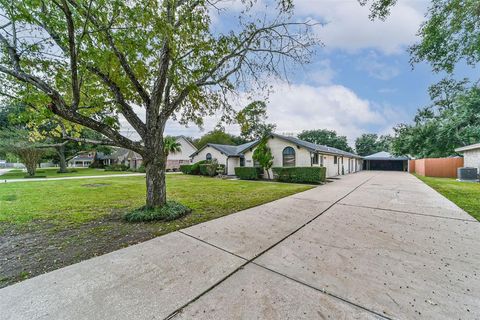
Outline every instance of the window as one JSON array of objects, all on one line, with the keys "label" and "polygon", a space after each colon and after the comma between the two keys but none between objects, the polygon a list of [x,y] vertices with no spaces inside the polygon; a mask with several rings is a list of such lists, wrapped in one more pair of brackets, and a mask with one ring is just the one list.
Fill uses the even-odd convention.
[{"label": "window", "polygon": [[240,167],[244,167],[245,165],[245,159],[246,158],[242,157],[240,159]]},{"label": "window", "polygon": [[334,156],[334,164],[337,164],[338,162],[337,156]]},{"label": "window", "polygon": [[312,160],[312,164],[318,164],[319,162],[319,155],[320,154],[317,153],[313,154]]},{"label": "window", "polygon": [[291,167],[295,166],[295,150],[291,147],[286,147],[283,151],[283,166],[286,167]]},{"label": "window", "polygon": [[212,160],[212,156],[211,153],[207,153],[206,155],[206,159],[207,161],[211,161]]}]

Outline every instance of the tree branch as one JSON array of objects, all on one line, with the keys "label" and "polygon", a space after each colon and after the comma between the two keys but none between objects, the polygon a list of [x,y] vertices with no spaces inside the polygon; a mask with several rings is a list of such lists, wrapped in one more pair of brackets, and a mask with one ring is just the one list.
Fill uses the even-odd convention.
[{"label": "tree branch", "polygon": [[64,13],[65,19],[67,23],[68,37],[68,43],[70,62],[70,66],[72,93],[73,98],[72,105],[72,109],[77,109],[80,101],[80,87],[78,79],[78,68],[77,53],[75,41],[75,29],[72,14],[66,1],[62,0],[62,4],[61,9]]},{"label": "tree branch", "polygon": [[[103,31],[110,46],[127,76],[137,91],[146,106],[150,105],[150,97],[146,91],[138,80],[135,74],[127,60],[124,54],[120,51],[116,45],[114,40],[110,32],[109,33],[110,28],[103,28],[97,20],[89,13],[90,9],[88,8],[80,7],[76,1],[72,0],[68,0],[85,18],[90,20],[95,27]],[[85,13],[83,9],[88,10]]]},{"label": "tree branch", "polygon": [[125,116],[126,119],[139,134],[144,139],[146,132],[146,126],[133,110],[133,109],[126,101],[118,85],[106,74],[102,72],[96,67],[88,67],[88,70],[97,75],[111,90],[115,97],[115,101],[120,108],[121,113]]}]

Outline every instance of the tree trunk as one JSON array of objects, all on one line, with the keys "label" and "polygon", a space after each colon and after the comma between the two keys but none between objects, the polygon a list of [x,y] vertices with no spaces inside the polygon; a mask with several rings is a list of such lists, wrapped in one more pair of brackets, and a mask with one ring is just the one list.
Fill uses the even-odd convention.
[{"label": "tree trunk", "polygon": [[155,208],[162,207],[166,202],[166,190],[165,175],[166,167],[165,169],[166,162],[163,158],[163,154],[145,163],[146,177],[146,208]]},{"label": "tree trunk", "polygon": [[57,146],[56,150],[59,157],[59,173],[67,173],[67,166],[65,154],[65,146],[63,145],[58,147]]}]

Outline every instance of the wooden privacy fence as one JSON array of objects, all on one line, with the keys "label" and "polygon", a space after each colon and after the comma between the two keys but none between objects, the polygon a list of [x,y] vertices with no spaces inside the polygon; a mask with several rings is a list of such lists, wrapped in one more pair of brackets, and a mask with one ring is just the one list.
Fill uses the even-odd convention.
[{"label": "wooden privacy fence", "polygon": [[457,169],[464,166],[464,159],[460,157],[455,157],[453,158],[429,158],[413,160],[409,160],[409,172],[424,176],[431,177],[457,178]]}]

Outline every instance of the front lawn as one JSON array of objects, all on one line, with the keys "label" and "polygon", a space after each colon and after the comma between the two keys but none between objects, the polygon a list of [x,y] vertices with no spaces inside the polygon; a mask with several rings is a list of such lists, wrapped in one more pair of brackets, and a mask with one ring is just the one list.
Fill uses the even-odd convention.
[{"label": "front lawn", "polygon": [[122,218],[125,213],[144,204],[145,192],[145,178],[140,176],[120,178],[101,178],[0,184],[0,283],[0,287],[49,271],[99,255],[170,232],[222,216],[312,188],[311,186],[280,183],[223,180],[198,176],[176,175],[167,175],[167,189],[168,197],[189,207],[194,211],[185,217],[171,222],[127,223]]},{"label": "front lawn", "polygon": [[419,176],[417,175],[418,178],[456,204],[475,218],[480,221],[480,183],[459,182],[454,179],[444,178],[436,178]]},{"label": "front lawn", "polygon": [[[105,171],[104,169],[84,168],[68,168],[69,172],[67,173],[58,173],[59,168],[41,168],[37,169],[35,177],[48,178],[72,177],[79,176],[97,176],[114,174],[118,174],[133,173],[126,171]],[[14,169],[0,176],[0,180],[18,179],[22,179],[27,176],[27,172],[20,169]]]}]

